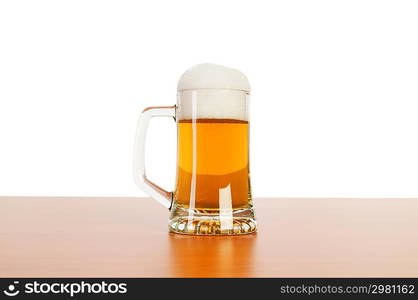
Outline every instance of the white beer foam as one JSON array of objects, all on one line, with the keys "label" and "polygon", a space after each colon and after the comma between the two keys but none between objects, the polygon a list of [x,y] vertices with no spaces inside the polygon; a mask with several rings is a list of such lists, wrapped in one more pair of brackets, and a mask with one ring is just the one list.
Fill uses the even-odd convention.
[{"label": "white beer foam", "polygon": [[178,85],[178,92],[177,115],[178,119],[212,118],[217,119],[227,119],[248,120],[247,98],[250,91],[250,85],[246,76],[241,72],[235,69],[213,64],[200,64],[191,68],[184,73],[179,80]]},{"label": "white beer foam", "polygon": [[250,92],[250,85],[246,76],[238,70],[220,65],[207,63],[196,65],[187,70],[179,79],[177,91],[203,89],[221,89],[240,90]]},{"label": "white beer foam", "polygon": [[186,119],[231,119],[248,121],[247,99],[248,95],[247,92],[238,90],[222,90],[209,89],[205,90],[187,90],[178,92],[177,111],[177,117],[179,120]]}]

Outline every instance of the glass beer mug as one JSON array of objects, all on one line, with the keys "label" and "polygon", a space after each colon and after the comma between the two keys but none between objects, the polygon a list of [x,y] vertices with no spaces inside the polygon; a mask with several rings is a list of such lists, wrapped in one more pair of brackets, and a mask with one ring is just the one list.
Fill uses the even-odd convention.
[{"label": "glass beer mug", "polygon": [[[142,190],[170,210],[169,231],[174,233],[198,235],[225,235],[248,234],[256,231],[256,224],[252,202],[249,169],[249,136],[248,103],[250,88],[246,75],[237,70],[211,64],[200,64],[186,71],[178,81],[177,105],[170,107],[150,107],[145,109],[139,118],[136,136],[134,164],[135,181]],[[177,122],[177,174],[175,190],[170,193],[147,179],[145,171],[145,141],[148,124],[151,117],[171,117]]]}]

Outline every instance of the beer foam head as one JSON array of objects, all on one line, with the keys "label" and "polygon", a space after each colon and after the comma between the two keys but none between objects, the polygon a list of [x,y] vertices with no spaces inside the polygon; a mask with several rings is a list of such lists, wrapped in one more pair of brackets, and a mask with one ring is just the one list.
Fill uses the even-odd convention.
[{"label": "beer foam head", "polygon": [[178,81],[178,89],[177,116],[179,120],[184,119],[200,119],[204,118],[215,119],[225,119],[248,120],[248,111],[247,100],[250,90],[250,86],[247,77],[240,71],[222,66],[213,64],[200,64],[191,68],[184,73]]},{"label": "beer foam head", "polygon": [[246,76],[238,70],[215,64],[206,63],[196,65],[187,70],[179,79],[177,89],[178,91],[204,89],[218,89],[239,90],[247,92],[250,92],[250,85]]}]

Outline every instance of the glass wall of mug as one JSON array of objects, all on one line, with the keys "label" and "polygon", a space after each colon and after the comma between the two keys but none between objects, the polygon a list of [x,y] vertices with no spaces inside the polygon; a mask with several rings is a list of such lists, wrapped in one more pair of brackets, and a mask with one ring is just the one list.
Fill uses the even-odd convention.
[{"label": "glass wall of mug", "polygon": [[221,89],[200,89],[198,90],[186,90],[178,92],[177,100],[176,117],[178,131],[177,154],[177,171],[176,186],[173,196],[169,226],[170,231],[178,233],[205,235],[228,234],[246,234],[256,231],[256,224],[252,204],[249,165],[249,127],[248,104],[249,96],[246,91]]}]

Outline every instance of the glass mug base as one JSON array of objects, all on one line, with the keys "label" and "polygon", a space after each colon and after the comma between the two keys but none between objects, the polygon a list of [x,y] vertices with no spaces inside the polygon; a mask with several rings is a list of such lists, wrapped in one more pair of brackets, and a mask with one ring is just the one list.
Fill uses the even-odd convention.
[{"label": "glass mug base", "polygon": [[173,233],[192,235],[236,235],[253,233],[257,231],[257,224],[255,220],[253,208],[225,210],[214,209],[212,210],[201,210],[178,207],[174,207],[172,210],[169,222],[169,231]]}]

